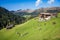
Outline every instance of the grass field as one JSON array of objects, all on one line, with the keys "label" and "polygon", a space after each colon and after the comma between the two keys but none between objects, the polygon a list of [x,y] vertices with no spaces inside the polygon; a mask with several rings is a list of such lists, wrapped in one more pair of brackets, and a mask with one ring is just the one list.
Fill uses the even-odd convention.
[{"label": "grass field", "polygon": [[60,40],[60,18],[59,17],[57,18],[53,18],[47,21],[43,21],[43,22],[38,21],[38,17],[34,18],[28,21],[23,24],[19,25],[15,25],[17,26],[11,29],[5,29],[5,28],[1,30],[0,31],[0,40]]}]

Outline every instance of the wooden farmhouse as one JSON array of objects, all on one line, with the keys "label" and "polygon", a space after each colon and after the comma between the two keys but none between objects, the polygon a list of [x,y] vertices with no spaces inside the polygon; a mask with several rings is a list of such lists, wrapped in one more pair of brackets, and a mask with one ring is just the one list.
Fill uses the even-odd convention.
[{"label": "wooden farmhouse", "polygon": [[40,13],[39,16],[39,20],[42,20],[40,21],[44,20],[48,20],[52,17],[57,17],[57,13]]}]

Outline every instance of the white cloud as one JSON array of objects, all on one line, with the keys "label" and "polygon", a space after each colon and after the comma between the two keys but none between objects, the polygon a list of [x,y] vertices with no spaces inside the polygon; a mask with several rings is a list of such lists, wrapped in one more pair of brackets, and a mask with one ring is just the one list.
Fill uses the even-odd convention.
[{"label": "white cloud", "polygon": [[35,3],[36,7],[41,3],[43,2],[40,0],[36,0],[36,5]]},{"label": "white cloud", "polygon": [[48,0],[49,5],[50,4],[54,3],[55,0]]}]

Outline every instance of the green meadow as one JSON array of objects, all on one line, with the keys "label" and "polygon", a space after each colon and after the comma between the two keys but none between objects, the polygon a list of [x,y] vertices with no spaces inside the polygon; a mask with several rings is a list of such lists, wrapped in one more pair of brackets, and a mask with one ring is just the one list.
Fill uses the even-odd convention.
[{"label": "green meadow", "polygon": [[0,40],[60,40],[60,13],[57,18],[51,18],[50,20],[46,21],[39,21],[39,19],[38,18],[40,17],[37,17],[30,20],[22,24],[18,25],[17,25],[13,28],[12,29],[8,29],[4,28],[5,29],[0,30]]}]

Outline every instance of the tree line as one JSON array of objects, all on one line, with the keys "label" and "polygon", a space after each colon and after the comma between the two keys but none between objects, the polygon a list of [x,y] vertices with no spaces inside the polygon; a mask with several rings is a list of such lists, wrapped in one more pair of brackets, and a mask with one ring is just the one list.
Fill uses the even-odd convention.
[{"label": "tree line", "polygon": [[6,9],[2,7],[0,7],[0,29],[8,27],[8,29],[10,25],[13,25],[13,27],[18,24],[24,23],[26,19],[26,18],[16,15],[15,15]]}]

